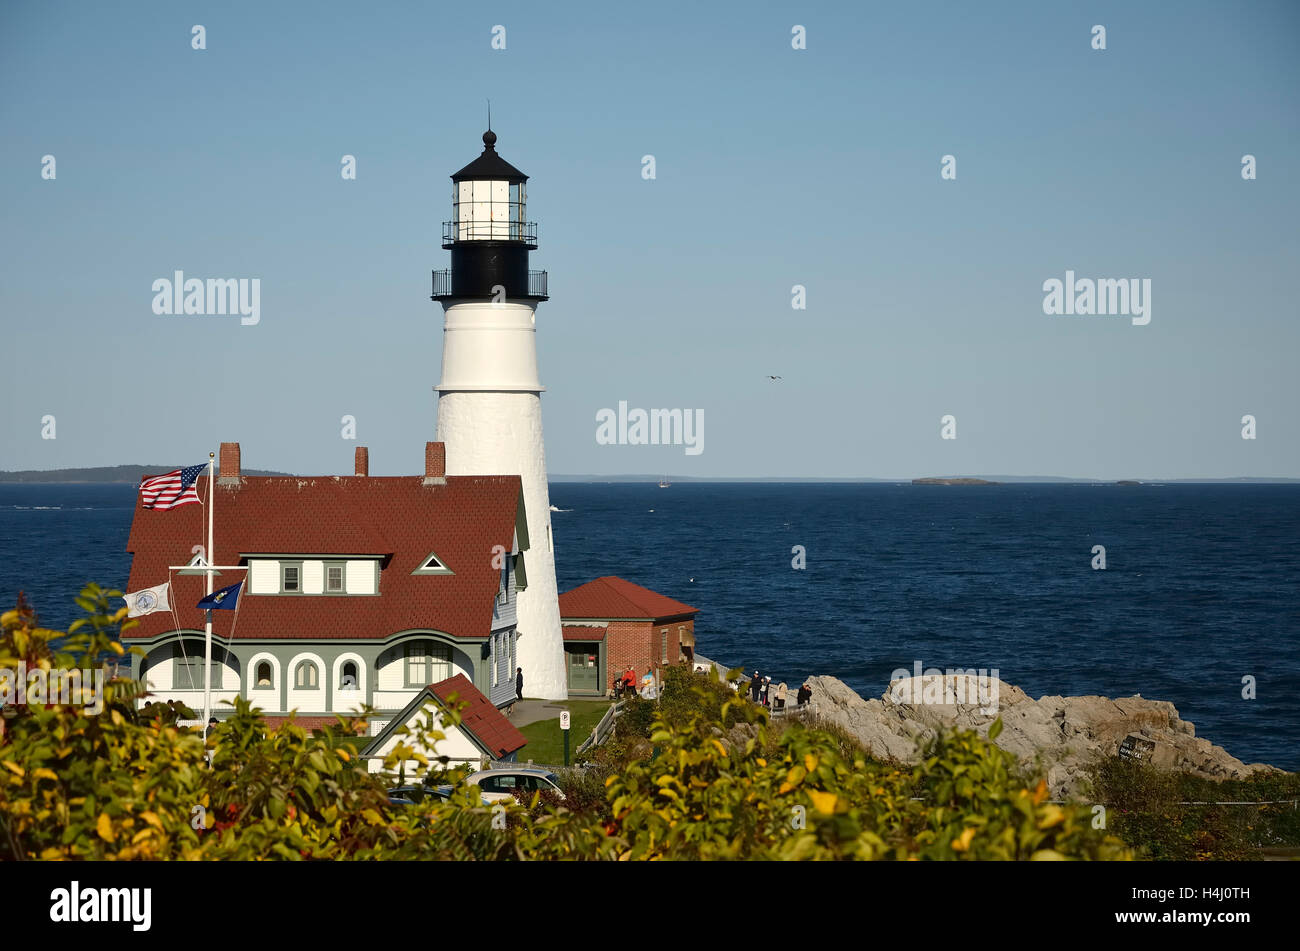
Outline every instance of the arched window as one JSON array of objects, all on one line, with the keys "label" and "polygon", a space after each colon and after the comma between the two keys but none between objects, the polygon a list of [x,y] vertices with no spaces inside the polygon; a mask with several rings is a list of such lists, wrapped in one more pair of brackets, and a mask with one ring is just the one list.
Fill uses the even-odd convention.
[{"label": "arched window", "polygon": [[358,685],[358,672],[356,663],[352,661],[348,661],[343,664],[341,671],[340,685],[342,690],[356,690]]},{"label": "arched window", "polygon": [[273,687],[273,667],[269,661],[262,661],[257,665],[255,681],[257,687],[262,688],[266,688]]},{"label": "arched window", "polygon": [[301,661],[295,669],[295,687],[299,689],[316,689],[318,685],[318,675],[316,665],[310,661]]}]

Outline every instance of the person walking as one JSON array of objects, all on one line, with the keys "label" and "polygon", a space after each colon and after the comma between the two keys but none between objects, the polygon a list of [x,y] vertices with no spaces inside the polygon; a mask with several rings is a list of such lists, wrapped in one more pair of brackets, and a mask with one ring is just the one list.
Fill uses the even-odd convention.
[{"label": "person walking", "polygon": [[515,685],[516,689],[517,700],[523,700],[523,686],[524,680],[521,666],[517,670]]}]

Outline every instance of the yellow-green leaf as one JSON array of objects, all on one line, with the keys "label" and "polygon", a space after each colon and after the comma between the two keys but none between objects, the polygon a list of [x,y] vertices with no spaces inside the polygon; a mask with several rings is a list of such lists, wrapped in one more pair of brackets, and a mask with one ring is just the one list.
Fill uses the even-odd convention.
[{"label": "yellow-green leaf", "polygon": [[833,814],[838,801],[838,797],[832,793],[814,790],[810,790],[809,794],[816,810],[825,814]]}]

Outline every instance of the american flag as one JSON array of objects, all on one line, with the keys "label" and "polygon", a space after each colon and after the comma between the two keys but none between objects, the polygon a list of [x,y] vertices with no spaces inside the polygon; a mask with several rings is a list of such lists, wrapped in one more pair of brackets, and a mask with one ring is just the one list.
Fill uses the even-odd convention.
[{"label": "american flag", "polygon": [[143,508],[165,510],[193,503],[201,503],[194,484],[206,465],[198,465],[175,470],[162,475],[145,478],[140,486]]}]

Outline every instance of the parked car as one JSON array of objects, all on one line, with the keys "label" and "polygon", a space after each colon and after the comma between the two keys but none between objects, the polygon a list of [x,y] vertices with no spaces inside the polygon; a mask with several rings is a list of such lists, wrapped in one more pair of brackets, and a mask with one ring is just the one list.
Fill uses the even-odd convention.
[{"label": "parked car", "polygon": [[390,803],[404,805],[417,804],[427,798],[436,798],[444,801],[449,798],[452,787],[448,786],[431,787],[416,785],[406,785],[389,789],[388,794]]},{"label": "parked car", "polygon": [[466,778],[466,783],[478,785],[483,798],[489,802],[513,799],[515,790],[520,789],[530,795],[535,791],[550,791],[562,799],[566,798],[560,788],[558,776],[551,771],[539,768],[520,767],[483,770],[475,773]]},{"label": "parked car", "polygon": [[[446,801],[451,797],[454,787],[450,785],[440,785],[435,787],[412,785],[391,788],[388,792],[390,805],[413,805],[429,798]],[[481,797],[481,804],[485,806],[489,804],[489,800],[485,797]]]}]

